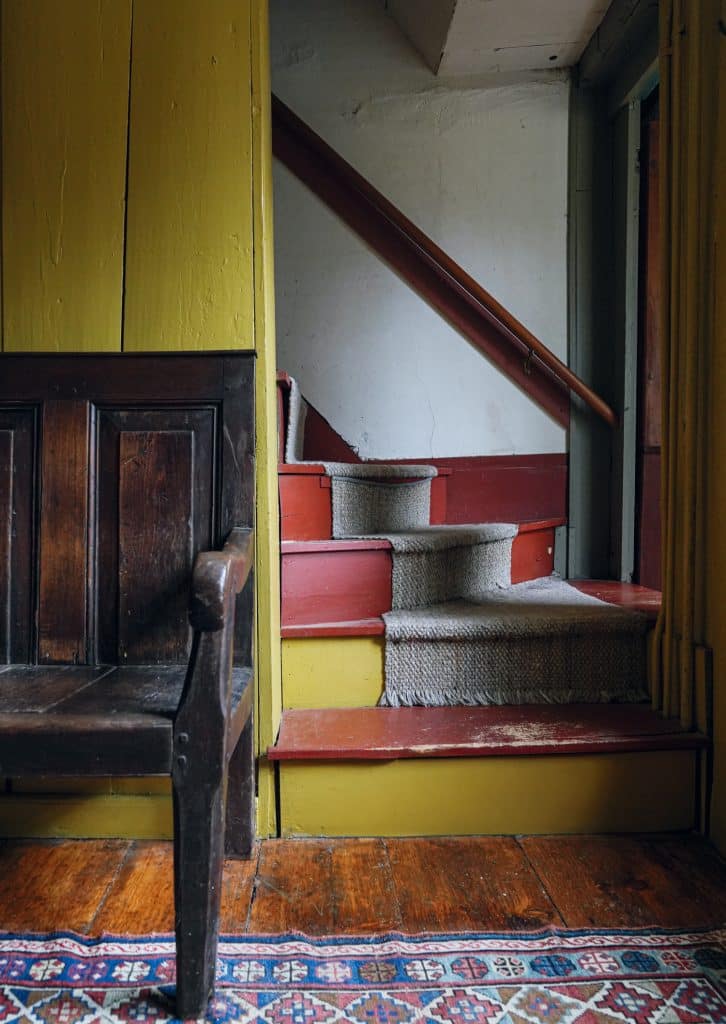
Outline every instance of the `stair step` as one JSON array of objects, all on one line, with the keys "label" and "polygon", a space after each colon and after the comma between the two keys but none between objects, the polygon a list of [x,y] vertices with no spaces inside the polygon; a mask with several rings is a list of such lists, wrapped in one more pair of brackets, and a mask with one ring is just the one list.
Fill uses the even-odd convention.
[{"label": "stair step", "polygon": [[[332,498],[331,479],[321,464],[299,463],[281,463],[278,467],[278,477],[281,513],[281,540],[288,541],[328,540],[332,538]],[[446,496],[447,480],[452,471],[444,468],[431,481],[430,523],[434,525],[446,523],[447,500]],[[402,477],[398,482],[409,483],[416,477]],[[398,478],[393,478],[387,482],[396,483]],[[350,464],[353,469],[361,464]],[[402,472],[409,467],[402,466]]]},{"label": "stair step", "polygon": [[[377,618],[392,608],[392,569],[391,546],[387,540],[283,540],[282,545],[282,636],[317,635],[344,635],[338,630],[330,633],[328,626]],[[512,584],[551,575],[554,565],[554,532],[563,520],[553,519],[522,523],[512,545]],[[314,634],[299,632],[302,626],[317,628]]]},{"label": "stair step", "polygon": [[702,749],[708,742],[700,733],[684,730],[677,721],[664,719],[646,705],[531,705],[521,706],[421,708],[340,708],[284,711],[278,741],[267,753],[271,761],[311,761],[334,760],[377,761],[407,758],[498,757]]}]

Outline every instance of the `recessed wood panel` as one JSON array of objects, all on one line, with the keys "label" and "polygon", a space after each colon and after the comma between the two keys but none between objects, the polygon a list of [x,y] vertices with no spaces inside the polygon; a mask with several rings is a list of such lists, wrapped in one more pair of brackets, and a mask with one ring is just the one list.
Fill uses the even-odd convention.
[{"label": "recessed wood panel", "polygon": [[91,351],[120,350],[127,125],[132,0],[32,0],[6,0],[2,5],[2,101],[3,175],[2,196],[4,349],[8,351]]},{"label": "recessed wood panel", "polygon": [[32,409],[0,411],[0,663],[29,661],[32,645],[32,613],[33,581],[32,562],[35,539],[35,527],[32,511],[32,505],[35,482],[35,415]]},{"label": "recessed wood panel", "polygon": [[218,412],[215,408],[171,409],[98,410],[97,582],[97,647],[100,661],[135,664],[186,661],[191,640],[188,618],[188,591],[195,554],[218,544],[214,472]]},{"label": "recessed wood panel", "polygon": [[43,664],[86,662],[88,651],[87,619],[88,517],[90,453],[89,406],[87,402],[54,400],[44,403],[42,422],[42,488],[40,510],[40,561],[38,615],[38,661]]},{"label": "recessed wood panel", "polygon": [[253,323],[250,22],[251,6],[248,0],[217,0],[212,4],[201,4],[196,0],[134,0],[129,149],[128,207],[123,348],[127,351],[254,348]]},{"label": "recessed wood panel", "polygon": [[188,655],[189,632],[187,618],[189,572],[193,558],[192,533],[192,506],[193,440],[190,432],[127,432],[120,436],[119,464],[119,653],[124,662],[179,661]]}]

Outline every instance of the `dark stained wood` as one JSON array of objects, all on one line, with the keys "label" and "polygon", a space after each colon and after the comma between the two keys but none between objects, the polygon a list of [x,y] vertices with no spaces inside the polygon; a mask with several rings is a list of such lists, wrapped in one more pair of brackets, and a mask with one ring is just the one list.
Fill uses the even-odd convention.
[{"label": "dark stained wood", "polygon": [[0,844],[0,927],[5,931],[42,933],[62,929],[86,933],[93,924],[98,908],[113,885],[129,848],[128,841],[115,841],[44,843],[20,841]]},{"label": "dark stained wood", "polygon": [[435,931],[529,929],[561,924],[561,918],[514,838],[438,838],[426,840],[386,840],[393,878],[404,931]]},{"label": "dark stained wood", "polygon": [[138,663],[183,661],[188,658],[191,640],[187,612],[191,574],[195,553],[220,545],[224,539],[215,526],[218,511],[214,489],[214,465],[219,453],[216,438],[216,417],[212,408],[98,410],[98,505],[99,537],[96,574],[98,582],[97,616],[97,643],[99,660]]},{"label": "dark stained wood", "polygon": [[87,610],[88,606],[88,511],[90,459],[90,421],[88,403],[81,401],[48,400],[43,406],[42,477],[42,500],[40,508],[40,561],[38,615],[38,660],[44,664],[83,663],[88,660]]},{"label": "dark stained wood", "polygon": [[[213,987],[226,816],[229,848],[239,855],[250,855],[254,830],[254,744],[251,664],[233,666],[235,635],[241,639],[237,658],[252,659],[252,581],[240,601],[236,599],[251,575],[253,543],[250,529],[254,509],[253,356],[175,358],[0,358],[0,416],[14,415],[19,397],[38,406],[43,428],[37,441],[40,478],[36,486],[32,449],[20,490],[31,520],[10,526],[16,511],[14,437],[0,420],[0,568],[11,583],[0,588],[0,613],[3,617],[1,660],[7,661],[13,641],[7,639],[17,609],[27,608],[31,579],[39,577],[37,660],[28,642],[30,618],[19,632],[23,661],[0,670],[0,774],[114,776],[172,774],[175,824],[174,889],[178,969],[177,1013],[186,1019],[202,1016]],[[40,552],[30,574],[15,571],[14,532],[25,526],[27,551]],[[230,761],[234,792],[225,815]],[[123,876],[127,886],[140,875],[134,864]],[[39,545],[33,543],[36,518],[40,524]]]},{"label": "dark stained wood", "polygon": [[246,583],[253,561],[253,535],[250,529],[236,528],[230,531],[222,551],[204,552],[197,557],[194,567],[192,591],[190,601],[190,621],[194,629],[204,631],[218,631],[223,629],[228,617],[230,604]]},{"label": "dark stained wood", "polygon": [[628,751],[700,749],[708,745],[705,736],[683,730],[678,721],[663,718],[647,705],[584,704],[558,705],[534,705],[473,707],[341,708],[284,710],[277,743],[267,751],[270,760],[388,760],[392,758],[495,756],[511,756],[584,753],[612,753]]},{"label": "dark stained wood", "polygon": [[117,404],[140,403],[152,406],[194,403],[219,402],[223,397],[225,367],[223,358],[194,355],[168,354],[140,355],[121,354],[65,355],[3,354],[0,387],[3,395],[12,396],[16,404],[43,403],[50,393],[57,399]]},{"label": "dark stained wood", "polygon": [[255,800],[255,742],[252,713],[247,713],[244,725],[229,763],[226,802],[225,845],[226,856],[246,859],[250,857],[255,840],[256,805]]},{"label": "dark stained wood", "polygon": [[332,844],[330,840],[282,840],[272,843],[262,843],[254,897],[249,920],[250,933],[268,934],[298,930],[310,935],[334,934],[334,913],[332,896]]},{"label": "dark stained wood", "polygon": [[191,480],[192,474],[193,444],[190,433],[164,431],[159,433],[125,431],[120,437],[119,512],[119,657],[125,663],[173,662],[188,659],[190,638],[187,617],[189,572],[194,553],[191,525],[193,509]]},{"label": "dark stained wood", "polygon": [[[254,393],[254,365],[251,359],[224,358],[224,393],[230,400],[223,402],[222,419],[222,475],[219,508],[220,519],[218,543],[235,528],[253,526],[255,501],[254,486],[255,416]],[[252,635],[246,623],[252,621],[254,604],[254,566],[251,566],[247,585],[238,593],[235,616],[234,661],[236,665],[249,665],[253,661]],[[240,402],[236,399],[240,395],[250,396],[248,401]]]},{"label": "dark stained wood", "polygon": [[77,666],[55,666],[51,667],[37,666],[9,666],[5,670],[0,681],[0,715],[11,713],[43,712],[47,711],[89,684],[113,671],[110,667],[100,668]]},{"label": "dark stained wood", "polygon": [[[722,924],[726,913],[726,875],[723,862],[695,838],[689,844],[681,839],[663,839],[619,837],[529,837],[520,841],[534,868],[559,907],[566,925],[570,927],[636,927],[643,926],[682,927],[696,923],[705,926]],[[700,880],[694,868],[696,864],[703,865]]]},{"label": "dark stained wood", "polygon": [[33,554],[35,545],[36,525],[33,513],[33,500],[36,476],[36,415],[33,409],[0,409],[0,663],[30,661],[33,647]]}]

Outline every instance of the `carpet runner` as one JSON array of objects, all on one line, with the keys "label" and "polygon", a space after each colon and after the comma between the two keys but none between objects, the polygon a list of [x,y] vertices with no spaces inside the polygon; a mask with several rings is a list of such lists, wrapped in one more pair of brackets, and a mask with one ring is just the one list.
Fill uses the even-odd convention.
[{"label": "carpet runner", "polygon": [[[205,1020],[222,1024],[415,1024],[711,1024],[726,1022],[726,929],[708,932],[624,931],[578,931],[440,936],[311,939],[300,935],[224,938],[220,941],[216,991]],[[86,939],[68,933],[47,937],[0,935],[0,1020],[5,1024],[162,1024],[173,1021],[175,962],[171,937]]]},{"label": "carpet runner", "polygon": [[[649,698],[645,685],[647,619],[639,613],[617,608],[581,593],[556,577],[511,586],[512,548],[518,525],[501,523],[430,526],[431,480],[437,472],[433,466],[322,462],[331,481],[333,538],[386,539],[392,547],[392,610],[385,614],[385,689],[380,703],[387,706],[505,705],[509,704],[642,702]],[[291,378],[285,461],[300,463],[307,405],[295,380]]]}]

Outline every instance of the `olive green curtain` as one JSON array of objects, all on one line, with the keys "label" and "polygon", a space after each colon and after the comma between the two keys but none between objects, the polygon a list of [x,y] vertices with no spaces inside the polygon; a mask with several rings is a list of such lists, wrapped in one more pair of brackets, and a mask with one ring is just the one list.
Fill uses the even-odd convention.
[{"label": "olive green curtain", "polygon": [[713,213],[717,174],[716,158],[718,61],[723,39],[720,20],[722,0],[660,0],[661,209],[663,244],[662,257],[663,393],[662,504],[664,520],[663,578],[663,607],[655,634],[651,679],[654,702],[667,715],[680,718],[684,726],[704,728],[696,684],[696,653],[706,640],[706,520],[710,378],[714,299],[714,252]]}]

